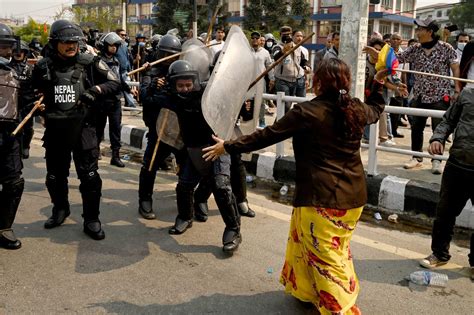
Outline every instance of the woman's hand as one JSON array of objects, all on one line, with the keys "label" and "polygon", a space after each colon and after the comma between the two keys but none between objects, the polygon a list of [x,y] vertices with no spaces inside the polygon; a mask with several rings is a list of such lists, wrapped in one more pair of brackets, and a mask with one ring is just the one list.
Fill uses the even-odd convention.
[{"label": "woman's hand", "polygon": [[213,135],[212,137],[216,142],[216,144],[212,146],[204,148],[202,152],[206,152],[203,156],[203,157],[206,161],[210,161],[210,160],[214,161],[220,156],[226,153],[225,149],[224,148],[224,140],[217,137]]},{"label": "woman's hand", "polygon": [[384,82],[386,77],[390,74],[390,71],[387,69],[381,69],[383,70],[379,70],[374,77],[374,81],[375,80],[383,84],[382,82]]},{"label": "woman's hand", "polygon": [[364,53],[368,54],[373,57],[376,61],[378,59],[379,51],[373,47],[369,46],[365,46],[362,51]]},{"label": "woman's hand", "polygon": [[407,98],[409,96],[408,89],[406,84],[400,83],[401,84],[397,85],[397,91],[399,95],[405,98]]}]

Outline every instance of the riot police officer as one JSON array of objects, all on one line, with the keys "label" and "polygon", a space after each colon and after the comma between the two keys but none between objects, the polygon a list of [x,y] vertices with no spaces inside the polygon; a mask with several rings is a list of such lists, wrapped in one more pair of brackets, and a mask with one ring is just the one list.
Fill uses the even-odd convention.
[{"label": "riot police officer", "polygon": [[226,226],[223,235],[223,250],[230,253],[236,251],[241,242],[240,225],[240,217],[235,198],[232,192],[230,181],[230,155],[224,155],[214,162],[206,162],[202,157],[202,149],[212,142],[213,131],[204,119],[201,107],[201,100],[203,91],[198,73],[187,60],[179,60],[172,63],[168,71],[168,78],[170,90],[169,102],[173,107],[177,114],[182,137],[188,153],[186,160],[181,166],[179,174],[179,179],[176,189],[178,214],[174,226],[169,230],[169,234],[179,234],[183,233],[192,226],[193,216],[193,199],[194,189],[200,181],[205,182],[211,187],[220,212]]},{"label": "riot police officer", "polygon": [[[163,88],[166,86],[166,77],[169,66],[177,57],[163,62],[152,67],[146,72],[142,79],[140,90],[143,109],[143,120],[148,129],[147,138],[147,144],[143,158],[143,165],[140,172],[139,183],[139,213],[146,219],[154,219],[156,216],[153,209],[152,202],[152,197],[154,184],[158,167],[163,164],[166,158],[173,152],[178,161],[182,154],[179,147],[168,144],[164,142],[160,142],[154,163],[150,172],[149,168],[155,146],[158,138],[156,125],[163,103],[166,99],[167,90]],[[181,44],[179,40],[176,36],[167,34],[160,39],[158,46],[158,52],[155,58],[160,59],[181,51]],[[177,122],[168,117],[167,128],[179,128]]]},{"label": "riot police officer", "polygon": [[79,187],[83,203],[84,232],[93,239],[99,240],[105,237],[99,218],[99,212],[102,182],[98,172],[98,149],[95,125],[97,101],[99,97],[114,96],[120,88],[120,82],[114,72],[99,58],[89,54],[79,53],[78,42],[83,39],[83,33],[78,26],[66,20],[56,20],[51,27],[49,41],[52,53],[38,62],[33,71],[33,81],[36,86],[44,95],[44,103],[46,107],[44,114],[46,128],[43,139],[46,152],[46,166],[47,170],[46,185],[53,204],[52,215],[44,224],[45,228],[50,229],[61,225],[70,214],[68,195],[68,177],[72,153],[78,177],[81,183]]},{"label": "riot police officer", "polygon": [[20,154],[20,143],[18,138],[10,136],[12,132],[17,126],[19,121],[18,110],[18,91],[20,84],[16,78],[16,73],[8,64],[12,54],[12,47],[17,41],[11,29],[4,24],[0,23],[0,182],[2,189],[0,192],[0,247],[8,249],[17,249],[21,247],[21,243],[16,237],[12,229],[12,225],[16,215],[24,188],[24,180],[21,175],[21,171],[23,167]]},{"label": "riot police officer", "polygon": [[37,59],[41,57],[41,51],[43,48],[41,45],[41,44],[37,38],[32,38],[28,46],[30,50],[29,51],[26,58]]},{"label": "riot police officer", "polygon": [[97,49],[99,49],[101,60],[106,63],[109,67],[120,79],[122,88],[116,95],[107,97],[101,100],[102,106],[98,111],[97,126],[97,135],[99,143],[103,140],[105,126],[108,118],[109,124],[109,135],[112,152],[112,156],[110,164],[119,167],[125,167],[124,163],[121,161],[119,152],[121,147],[121,121],[122,117],[121,104],[121,100],[122,90],[128,93],[132,92],[130,88],[126,83],[120,73],[120,65],[116,55],[117,52],[122,43],[121,37],[114,32],[110,32],[101,36],[97,43]]},{"label": "riot police officer", "polygon": [[[28,45],[22,40],[19,47],[16,41],[13,50],[14,50],[13,57],[10,62],[10,66],[14,69],[17,75],[17,79],[20,81],[19,100],[19,106],[21,109],[20,114],[21,118],[25,117],[31,109],[31,105],[33,104],[35,97],[32,85],[32,74],[33,66],[27,63],[27,55],[29,51]],[[34,127],[33,129],[34,120],[30,119],[23,127],[21,141],[21,150],[23,159],[28,159],[29,155],[30,144],[34,133]]]}]

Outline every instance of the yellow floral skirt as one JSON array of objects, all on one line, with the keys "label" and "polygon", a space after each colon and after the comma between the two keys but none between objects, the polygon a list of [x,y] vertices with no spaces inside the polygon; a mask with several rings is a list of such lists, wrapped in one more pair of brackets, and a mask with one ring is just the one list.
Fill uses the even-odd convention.
[{"label": "yellow floral skirt", "polygon": [[298,207],[293,210],[284,266],[281,274],[280,281],[285,287],[285,291],[302,301],[313,303],[321,314],[360,314],[360,310],[355,305],[359,290],[359,282],[354,269],[350,247],[350,239],[364,207],[344,210],[314,207]]}]

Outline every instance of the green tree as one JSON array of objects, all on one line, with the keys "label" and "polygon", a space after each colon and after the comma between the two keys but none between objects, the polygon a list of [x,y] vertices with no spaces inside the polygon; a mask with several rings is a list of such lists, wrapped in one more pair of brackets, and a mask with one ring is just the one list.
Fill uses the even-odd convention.
[{"label": "green tree", "polygon": [[48,41],[49,29],[49,25],[46,25],[46,33],[45,30],[45,25],[38,23],[30,17],[26,25],[16,28],[14,28],[15,35],[20,36],[22,40],[28,43],[34,38],[36,38],[44,45]]},{"label": "green tree", "polygon": [[262,18],[263,14],[263,8],[261,0],[250,0],[248,5],[244,5],[244,14],[245,18],[243,22],[244,29],[249,30],[264,30],[265,28]]},{"label": "green tree", "polygon": [[305,0],[293,0],[291,4],[291,15],[301,17],[301,20],[298,22],[293,19],[291,19],[290,23],[292,27],[294,27],[305,28],[308,24],[310,20],[310,7],[309,3]]},{"label": "green tree", "polygon": [[87,7],[81,6],[73,6],[71,10],[73,14],[75,22],[79,24],[82,27],[93,28],[98,29],[103,32],[109,32],[114,30],[117,26],[121,24],[121,0],[110,0],[106,1],[103,1],[99,3],[91,5]]},{"label": "green tree", "polygon": [[264,30],[267,32],[271,32],[278,29],[287,23],[288,9],[287,5],[287,1],[283,0],[262,0],[263,7],[265,16],[264,18],[265,24]]},{"label": "green tree", "polygon": [[[178,28],[182,34],[192,28],[192,23],[194,19],[193,14],[193,0],[184,1],[172,1],[160,0],[158,4],[159,6],[159,11],[157,15],[157,24],[156,31],[161,34],[165,34],[169,29]],[[197,18],[198,34],[208,31],[210,20],[213,14],[221,1],[217,0],[209,0],[207,4],[198,6],[198,14]],[[226,19],[228,15],[227,4],[225,3],[219,7],[218,22],[213,26],[226,26]]]},{"label": "green tree", "polygon": [[451,11],[449,17],[452,23],[457,25],[461,30],[465,30],[467,28],[474,28],[474,1],[470,0],[454,6]]},{"label": "green tree", "polygon": [[178,5],[177,1],[171,1],[161,0],[158,2],[159,10],[157,17],[157,23],[158,25],[156,31],[161,34],[165,34],[169,30],[177,27],[177,25],[174,16],[177,9]]}]

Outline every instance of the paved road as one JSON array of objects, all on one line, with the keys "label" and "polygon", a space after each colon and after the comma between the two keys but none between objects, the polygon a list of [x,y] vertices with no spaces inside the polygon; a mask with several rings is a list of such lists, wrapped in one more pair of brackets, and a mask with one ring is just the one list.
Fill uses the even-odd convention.
[{"label": "paved road", "polygon": [[[0,250],[0,314],[104,313],[139,314],[305,314],[311,313],[292,298],[284,294],[278,280],[285,250],[291,207],[273,201],[258,187],[249,192],[250,203],[258,214],[254,219],[243,218],[243,245],[233,257],[228,257],[221,251],[221,236],[224,226],[213,200],[211,204],[211,217],[207,223],[195,223],[192,229],[180,236],[170,236],[167,232],[175,217],[175,175],[161,172],[157,181],[155,198],[158,220],[148,221],[139,218],[137,211],[137,184],[139,165],[129,161],[125,169],[112,168],[105,157],[100,163],[103,184],[102,220],[105,226],[106,239],[99,242],[90,239],[82,233],[81,206],[76,175],[70,179],[70,197],[73,213],[63,226],[52,230],[44,230],[43,223],[50,213],[50,201],[44,185],[45,163],[39,140],[33,142],[32,156],[25,164],[26,189],[14,229],[23,242],[23,249],[16,251]],[[452,245],[453,260],[442,271],[450,276],[448,288],[437,288],[408,285],[404,277],[418,268],[416,260],[429,252],[430,238],[426,235],[390,230],[360,222],[352,243],[356,266],[362,289],[358,302],[365,314],[472,314],[474,302],[473,284],[467,277],[467,249]]]}]

